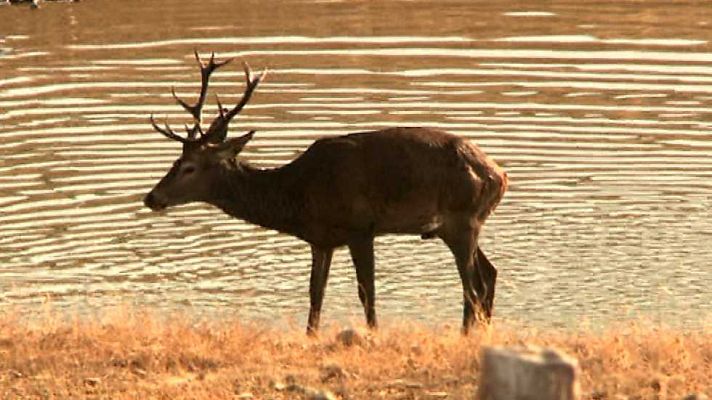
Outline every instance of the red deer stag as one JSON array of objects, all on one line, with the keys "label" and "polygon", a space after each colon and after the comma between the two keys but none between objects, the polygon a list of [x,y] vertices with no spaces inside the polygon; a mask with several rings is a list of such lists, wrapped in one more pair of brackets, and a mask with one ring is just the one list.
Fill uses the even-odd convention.
[{"label": "red deer stag", "polygon": [[201,126],[201,115],[211,73],[231,60],[216,62],[213,55],[206,65],[195,52],[201,71],[201,88],[197,102],[191,106],[173,94],[177,102],[194,117],[193,128],[186,127],[187,137],[178,136],[169,126],[159,127],[151,117],[153,128],[167,137],[182,143],[182,153],[168,172],[145,198],[144,204],[155,211],[190,202],[204,202],[214,205],[233,217],[298,237],[311,245],[310,309],[307,332],[313,334],[318,329],[323,298],[333,252],[336,247],[348,246],[356,271],[359,295],[369,327],[376,328],[374,273],[374,236],[388,233],[421,235],[423,239],[440,237],[453,253],[462,283],[464,296],[463,333],[480,317],[489,319],[492,312],[497,271],[478,246],[478,237],[486,219],[502,199],[507,186],[507,174],[476,145],[460,137],[430,128],[394,128],[319,139],[290,163],[274,169],[258,169],[236,158],[255,132],[250,132],[240,137],[227,139],[228,124],[243,108],[264,76],[264,72],[254,77],[245,63],[247,87],[240,101],[233,109],[224,109],[218,100],[219,113],[205,132]]}]

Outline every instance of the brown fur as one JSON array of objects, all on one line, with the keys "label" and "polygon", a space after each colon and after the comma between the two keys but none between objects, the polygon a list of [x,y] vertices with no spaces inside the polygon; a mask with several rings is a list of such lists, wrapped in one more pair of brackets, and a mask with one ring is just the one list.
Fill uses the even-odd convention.
[{"label": "brown fur", "polygon": [[333,252],[336,247],[348,246],[356,269],[359,297],[363,305],[369,327],[376,327],[373,241],[378,234],[419,234],[423,239],[440,237],[454,254],[463,287],[463,332],[477,319],[478,310],[488,319],[492,313],[497,272],[477,244],[482,225],[501,200],[507,187],[507,175],[475,145],[457,136],[429,128],[394,128],[371,132],[364,132],[317,140],[299,157],[282,167],[263,170],[254,168],[236,158],[255,131],[234,139],[226,139],[230,122],[248,102],[266,72],[254,76],[245,62],[246,89],[239,103],[233,108],[221,110],[205,133],[201,127],[202,112],[211,74],[231,61],[215,61],[214,53],[205,64],[196,50],[195,57],[201,72],[201,87],[197,102],[190,105],[173,94],[176,101],[194,117],[194,125],[186,139],[177,134],[166,124],[161,129],[151,115],[152,127],[167,138],[183,143],[183,153],[166,175],[144,199],[144,203],[153,210],[196,201],[213,204],[232,216],[303,239],[311,245],[312,259],[308,332],[316,331]]},{"label": "brown fur", "polygon": [[312,301],[309,322],[310,333],[316,330],[333,249],[348,245],[357,270],[360,297],[364,305],[369,326],[376,326],[373,248],[373,237],[384,234],[417,234],[424,238],[439,237],[449,246],[455,256],[463,283],[465,306],[463,324],[465,331],[475,318],[476,306],[481,306],[486,317],[491,316],[496,270],[477,246],[477,238],[486,219],[500,202],[507,188],[507,175],[474,144],[458,136],[427,128],[393,128],[384,130],[319,139],[300,156],[286,165],[273,169],[257,169],[235,158],[252,134],[218,144],[185,143],[182,157],[146,198],[146,204],[154,209],[195,201],[213,204],[233,216],[301,238],[312,246],[313,263],[310,290]]}]

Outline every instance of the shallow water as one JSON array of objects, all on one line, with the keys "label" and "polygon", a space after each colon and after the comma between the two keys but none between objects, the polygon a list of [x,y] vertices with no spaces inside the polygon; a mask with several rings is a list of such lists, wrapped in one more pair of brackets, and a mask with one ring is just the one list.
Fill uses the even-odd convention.
[{"label": "shallow water", "polygon": [[[529,8],[521,2],[327,1],[129,1],[89,0],[74,4],[45,4],[41,10],[0,5],[0,304],[31,308],[42,301],[78,308],[125,304],[150,305],[158,308],[229,312],[256,319],[292,318],[301,325],[308,309],[309,249],[295,239],[230,219],[207,205],[189,205],[157,215],[144,208],[140,200],[177,157],[180,147],[150,129],[148,114],[166,115],[175,127],[188,120],[170,97],[171,84],[184,99],[196,95],[199,80],[192,50],[248,60],[255,70],[269,67],[270,74],[232,128],[234,134],[256,128],[259,132],[243,156],[266,168],[286,163],[318,137],[398,125],[438,127],[474,140],[508,171],[512,188],[488,223],[481,244],[500,271],[496,315],[549,325],[575,326],[583,321],[598,323],[638,316],[694,326],[712,315],[712,247],[711,196],[712,10],[695,2],[578,2],[555,1]],[[383,320],[414,317],[436,323],[460,321],[461,288],[452,257],[441,242],[386,235],[377,241],[377,308]],[[337,251],[325,300],[324,321],[362,319],[354,274],[345,250]],[[228,104],[241,95],[242,73],[237,63],[216,73],[211,88]]]}]

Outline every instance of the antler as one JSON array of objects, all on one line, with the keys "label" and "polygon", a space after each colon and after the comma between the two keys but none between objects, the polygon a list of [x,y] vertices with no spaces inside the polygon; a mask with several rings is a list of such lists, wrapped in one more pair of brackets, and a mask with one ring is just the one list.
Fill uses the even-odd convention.
[{"label": "antler", "polygon": [[208,142],[222,142],[226,138],[229,123],[244,107],[249,101],[258,84],[263,80],[267,73],[266,68],[254,78],[250,68],[247,62],[243,62],[243,67],[245,74],[246,84],[246,88],[239,103],[233,108],[228,110],[222,106],[219,99],[216,94],[216,100],[218,105],[219,115],[213,121],[204,136]]},{"label": "antler", "polygon": [[196,124],[200,124],[202,117],[202,108],[206,99],[210,75],[217,69],[227,64],[233,60],[229,59],[219,62],[215,62],[215,54],[212,53],[207,65],[203,63],[197,50],[194,53],[200,68],[201,74],[201,87],[199,97],[197,101],[194,105],[189,105],[175,94],[175,87],[171,88],[172,95],[178,104],[179,104],[192,115]]},{"label": "antler", "polygon": [[[173,87],[171,91],[174,98],[181,106],[193,116],[194,122],[193,128],[186,126],[187,138],[182,137],[174,132],[166,121],[163,128],[159,127],[155,122],[152,114],[150,118],[153,128],[160,133],[169,138],[184,143],[218,143],[224,141],[226,137],[229,123],[242,109],[249,101],[258,84],[266,75],[266,69],[256,77],[252,77],[252,72],[247,63],[243,62],[247,86],[239,103],[231,110],[223,107],[216,95],[219,110],[219,114],[212,122],[206,133],[201,129],[202,109],[206,99],[210,75],[218,68],[229,63],[232,59],[216,62],[214,53],[212,53],[207,65],[202,61],[196,49],[195,56],[201,71],[201,87],[198,101],[193,105],[189,105],[177,96]],[[199,133],[200,137],[196,137]]]},{"label": "antler", "polygon": [[154,129],[168,138],[178,141],[184,144],[195,140],[191,140],[191,136],[189,133],[189,139],[184,138],[176,134],[170,127],[167,122],[168,121],[164,122],[164,128],[159,127],[156,123],[153,117],[153,114],[151,114],[150,119],[152,125]]}]

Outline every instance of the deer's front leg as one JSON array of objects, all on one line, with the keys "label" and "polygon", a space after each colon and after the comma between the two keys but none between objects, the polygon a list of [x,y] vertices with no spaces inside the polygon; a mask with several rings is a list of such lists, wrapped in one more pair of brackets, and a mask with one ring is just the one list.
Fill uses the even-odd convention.
[{"label": "deer's front leg", "polygon": [[311,245],[312,255],[312,264],[310,280],[310,309],[307,330],[307,334],[314,335],[318,329],[319,325],[321,308],[333,253],[333,249],[330,248],[326,249]]}]

